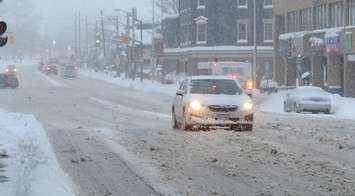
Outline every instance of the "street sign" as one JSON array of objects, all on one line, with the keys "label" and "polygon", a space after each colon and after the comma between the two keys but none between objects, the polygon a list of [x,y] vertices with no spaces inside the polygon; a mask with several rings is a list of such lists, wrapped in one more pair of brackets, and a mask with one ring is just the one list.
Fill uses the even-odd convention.
[{"label": "street sign", "polygon": [[351,54],[347,55],[347,58],[349,62],[355,62],[355,54]]}]

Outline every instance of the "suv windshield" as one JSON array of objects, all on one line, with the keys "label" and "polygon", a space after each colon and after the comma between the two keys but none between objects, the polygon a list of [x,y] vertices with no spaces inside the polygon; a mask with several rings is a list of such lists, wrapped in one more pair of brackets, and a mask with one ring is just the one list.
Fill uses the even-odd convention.
[{"label": "suv windshield", "polygon": [[217,79],[203,79],[199,80],[192,80],[191,82],[191,86],[190,93],[193,94],[219,94],[232,95],[241,94],[242,92],[241,88],[238,85],[235,80]]}]

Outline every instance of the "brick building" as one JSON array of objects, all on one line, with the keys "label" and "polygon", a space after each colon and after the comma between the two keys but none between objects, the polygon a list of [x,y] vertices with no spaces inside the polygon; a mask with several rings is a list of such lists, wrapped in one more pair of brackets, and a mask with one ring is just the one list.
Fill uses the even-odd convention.
[{"label": "brick building", "polygon": [[[161,57],[165,67],[168,67],[168,71],[176,70],[182,73],[186,68],[189,74],[194,74],[196,70],[198,62],[219,61],[228,61],[253,62],[254,26],[253,14],[254,10],[253,0],[180,0],[178,23],[178,33],[176,34],[178,42],[178,47],[171,47],[165,48],[164,53]],[[273,58],[272,13],[273,7],[272,0],[256,0],[257,4],[257,40],[258,50],[257,72],[260,77],[272,73],[272,68]]]},{"label": "brick building", "polygon": [[274,78],[279,84],[290,85],[295,85],[304,82],[302,76],[307,75],[306,73],[310,73],[310,83],[316,86],[322,87],[330,91],[341,93],[347,96],[355,96],[355,51],[352,43],[355,41],[355,4],[355,0],[302,0],[298,1],[290,0],[274,0],[274,15],[273,19],[274,27]]}]

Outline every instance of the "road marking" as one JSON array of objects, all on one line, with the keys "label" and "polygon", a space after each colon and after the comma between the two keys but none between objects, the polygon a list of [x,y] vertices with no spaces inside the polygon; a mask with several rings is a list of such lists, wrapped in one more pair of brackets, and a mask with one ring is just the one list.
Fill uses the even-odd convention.
[{"label": "road marking", "polygon": [[38,72],[36,73],[42,76],[42,77],[54,86],[57,87],[67,87],[65,84],[61,83],[54,79],[50,77],[45,75],[45,74]]},{"label": "road marking", "polygon": [[145,110],[137,109],[114,103],[109,101],[93,97],[91,97],[90,100],[102,105],[103,105],[110,108],[115,108],[122,111],[129,111],[127,112],[132,113],[142,114],[144,115],[157,117],[164,118],[169,118],[170,120],[171,116],[170,115],[158,112],[154,112]]}]

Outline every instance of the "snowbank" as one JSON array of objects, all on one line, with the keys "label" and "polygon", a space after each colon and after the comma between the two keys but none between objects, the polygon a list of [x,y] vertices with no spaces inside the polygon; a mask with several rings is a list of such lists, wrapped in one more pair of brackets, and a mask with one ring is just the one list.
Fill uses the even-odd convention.
[{"label": "snowbank", "polygon": [[[355,119],[355,99],[353,98],[347,98],[341,97],[338,95],[331,95],[332,107],[333,113],[332,115],[328,115],[316,114],[318,115],[311,114],[309,114],[313,116],[324,117],[330,117],[342,119]],[[286,100],[286,95],[289,91],[281,91],[281,92],[267,96],[266,96],[262,98],[263,100],[260,104],[258,108],[260,111],[269,112],[280,113],[284,113],[283,109],[283,105],[285,98]]]},{"label": "snowbank", "polygon": [[4,175],[7,182],[0,183],[0,196],[49,196],[74,196],[75,194],[73,190],[72,184],[68,177],[61,169],[55,157],[45,132],[41,126],[32,115],[17,114],[11,113],[6,113],[0,110],[0,151],[2,151],[0,158],[0,165],[5,166],[0,174],[2,176]]},{"label": "snowbank", "polygon": [[108,83],[114,84],[122,87],[133,88],[131,89],[147,92],[155,92],[172,95],[177,91],[178,85],[175,84],[169,85],[162,84],[157,82],[153,83],[152,82],[148,80],[144,80],[143,83],[139,80],[141,79],[133,80],[120,78],[116,78],[109,74],[100,72],[96,72],[92,70],[88,69],[83,69],[79,71],[81,75],[91,78],[104,81]]}]

